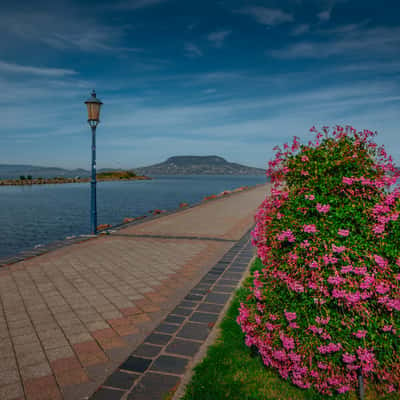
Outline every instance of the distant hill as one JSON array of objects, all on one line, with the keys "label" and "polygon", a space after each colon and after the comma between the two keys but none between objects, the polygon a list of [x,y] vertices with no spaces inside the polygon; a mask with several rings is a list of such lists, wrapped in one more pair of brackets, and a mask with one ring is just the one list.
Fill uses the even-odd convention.
[{"label": "distant hill", "polygon": [[0,179],[17,179],[21,176],[26,176],[30,175],[34,178],[51,178],[58,177],[73,178],[78,176],[81,177],[86,177],[90,176],[89,171],[83,169],[79,169],[69,170],[61,168],[55,167],[49,167],[26,165],[22,165],[0,164]]},{"label": "distant hill", "polygon": [[[218,156],[175,156],[169,158],[164,162],[146,167],[137,168],[130,170],[139,175],[144,175],[148,176],[155,175],[262,175],[266,172],[262,169],[250,167],[235,163],[230,163],[223,158]],[[48,167],[18,164],[14,165],[10,164],[0,164],[0,179],[19,179],[21,175],[26,177],[31,176],[35,179],[40,178],[46,179],[55,177],[72,178],[80,177],[85,178],[90,176],[90,171],[83,169],[74,169],[70,170],[57,167]],[[98,174],[105,172],[122,172],[118,169],[104,168],[97,170]]]},{"label": "distant hill", "polygon": [[266,173],[263,169],[251,167],[235,163],[228,162],[224,158],[217,156],[174,156],[161,163],[145,167],[135,168],[135,172],[141,175],[153,176],[156,175],[262,175]]}]

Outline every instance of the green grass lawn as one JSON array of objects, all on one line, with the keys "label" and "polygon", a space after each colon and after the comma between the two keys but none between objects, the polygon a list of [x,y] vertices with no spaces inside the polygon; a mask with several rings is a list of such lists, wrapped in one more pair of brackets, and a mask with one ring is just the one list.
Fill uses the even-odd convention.
[{"label": "green grass lawn", "polygon": [[[220,335],[215,343],[210,347],[204,360],[195,368],[195,372],[182,400],[217,400],[221,399],[238,400],[268,400],[272,399],[313,400],[328,398],[310,390],[303,390],[280,378],[274,370],[268,369],[264,366],[259,356],[252,354],[251,350],[244,344],[244,335],[236,322],[240,301],[249,293],[244,287],[252,281],[247,277],[243,287],[237,291],[227,313],[222,322]],[[339,399],[356,399],[357,397],[354,393],[350,395],[342,395]],[[252,270],[261,268],[261,264],[258,260],[252,265]],[[370,394],[366,399],[378,399],[383,397],[377,397]]]}]

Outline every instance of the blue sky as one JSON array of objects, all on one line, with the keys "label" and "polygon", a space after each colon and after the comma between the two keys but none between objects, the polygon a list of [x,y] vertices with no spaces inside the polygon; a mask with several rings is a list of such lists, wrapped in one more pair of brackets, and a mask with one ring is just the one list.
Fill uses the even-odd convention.
[{"label": "blue sky", "polygon": [[264,168],[275,146],[296,135],[308,141],[311,125],[351,124],[358,129],[366,128],[379,131],[378,142],[385,144],[396,160],[400,162],[400,38],[399,6],[397,1],[309,0],[225,0],[217,1],[163,0],[68,1],[40,1],[3,5],[0,20],[0,163],[26,163],[70,168],[89,167],[90,135],[83,103],[94,87],[104,104],[98,133],[98,167],[129,168],[159,162],[172,155],[221,155],[232,161]]}]

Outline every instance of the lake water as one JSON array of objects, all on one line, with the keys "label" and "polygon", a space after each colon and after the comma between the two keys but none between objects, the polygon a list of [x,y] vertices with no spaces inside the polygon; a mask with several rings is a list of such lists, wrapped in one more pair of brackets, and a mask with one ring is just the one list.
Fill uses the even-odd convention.
[{"label": "lake water", "polygon": [[[86,183],[72,184],[20,186],[0,186],[0,259],[11,256],[40,244],[46,244],[53,241],[64,239],[68,236],[88,234],[90,229],[90,184]],[[148,214],[149,210],[159,209],[172,210],[178,208],[181,202],[192,204],[199,202],[207,195],[215,194],[242,186],[251,186],[266,182],[265,176],[176,176],[172,177],[158,177],[150,181],[100,182],[97,186],[98,216],[98,224],[108,223],[113,225],[121,223],[125,217],[133,217]]]}]

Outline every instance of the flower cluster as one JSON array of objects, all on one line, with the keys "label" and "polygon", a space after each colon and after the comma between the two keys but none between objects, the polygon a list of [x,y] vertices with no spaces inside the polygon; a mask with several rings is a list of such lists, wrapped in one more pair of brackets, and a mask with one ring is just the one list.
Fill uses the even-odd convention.
[{"label": "flower cluster", "polygon": [[265,199],[256,214],[256,226],[252,234],[261,265],[255,272],[246,302],[241,303],[238,321],[246,337],[246,345],[257,347],[265,365],[275,368],[283,378],[302,388],[313,388],[326,395],[340,394],[356,390],[358,370],[362,373],[366,383],[381,392],[398,392],[400,388],[400,357],[397,352],[400,344],[400,223],[400,190],[391,190],[399,175],[389,155],[372,141],[374,133],[366,130],[358,133],[354,128],[337,126],[331,134],[326,126],[321,133],[314,128],[317,137],[306,145],[301,145],[298,138],[281,149],[277,146],[275,159],[269,163],[268,174],[273,185],[270,196]]}]

